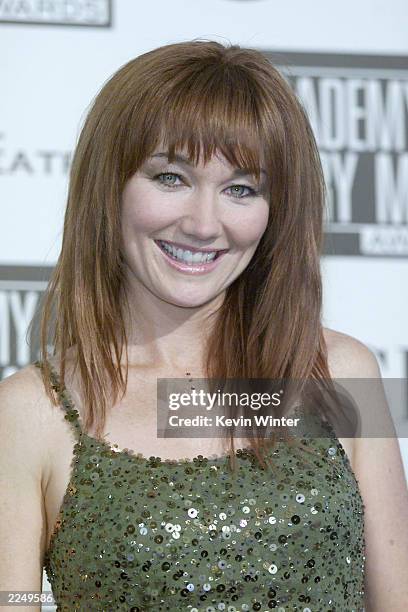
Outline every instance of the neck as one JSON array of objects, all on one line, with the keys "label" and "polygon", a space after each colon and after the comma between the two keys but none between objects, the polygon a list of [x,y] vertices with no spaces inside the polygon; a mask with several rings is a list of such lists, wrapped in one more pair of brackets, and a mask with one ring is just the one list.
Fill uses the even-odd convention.
[{"label": "neck", "polygon": [[211,301],[198,307],[189,307],[179,306],[165,301],[149,292],[144,288],[136,297],[134,292],[127,298],[130,305],[129,313],[124,312],[124,320],[127,339],[127,351],[130,365],[181,372],[185,375],[203,372],[203,364],[206,342],[215,322],[217,312],[223,302],[224,294],[221,294]]}]

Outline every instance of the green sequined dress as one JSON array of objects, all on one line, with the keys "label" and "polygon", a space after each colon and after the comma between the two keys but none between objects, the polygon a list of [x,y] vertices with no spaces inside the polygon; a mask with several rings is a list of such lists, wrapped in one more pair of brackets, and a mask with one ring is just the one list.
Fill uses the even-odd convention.
[{"label": "green sequined dress", "polygon": [[66,389],[61,387],[57,373],[52,370],[52,383],[76,435],[70,479],[44,561],[58,611],[111,611],[232,612],[236,611],[317,612],[360,612],[364,610],[364,571],[365,567],[364,506],[357,481],[345,451],[334,434],[304,441],[319,452],[318,458],[298,448],[290,449],[281,440],[269,451],[278,470],[262,469],[249,448],[236,451],[238,471],[235,476],[228,468],[228,455],[169,461],[154,457],[147,458],[128,450],[116,451],[107,443],[88,436],[83,430],[79,416]]}]

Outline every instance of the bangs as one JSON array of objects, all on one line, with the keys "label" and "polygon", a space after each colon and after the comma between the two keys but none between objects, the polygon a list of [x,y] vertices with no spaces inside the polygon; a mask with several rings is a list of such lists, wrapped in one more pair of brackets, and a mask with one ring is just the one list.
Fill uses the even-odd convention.
[{"label": "bangs", "polygon": [[146,112],[140,114],[145,118],[139,132],[139,144],[144,143],[143,158],[147,158],[159,145],[163,145],[169,156],[169,162],[174,161],[174,155],[184,150],[189,162],[197,166],[201,158],[205,165],[216,152],[221,152],[231,165],[245,170],[259,181],[262,167],[270,161],[271,145],[262,126],[261,100],[263,96],[259,94],[259,86],[238,66],[217,63],[209,65],[198,71],[196,66],[179,70],[179,74],[159,90],[155,88],[147,89],[145,100]]}]

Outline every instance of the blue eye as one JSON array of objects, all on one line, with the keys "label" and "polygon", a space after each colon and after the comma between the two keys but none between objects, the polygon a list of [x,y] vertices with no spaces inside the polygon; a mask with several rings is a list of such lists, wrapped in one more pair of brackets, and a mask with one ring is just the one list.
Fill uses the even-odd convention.
[{"label": "blue eye", "polygon": [[246,195],[242,195],[242,197],[239,197],[238,195],[238,199],[242,199],[244,198],[258,195],[258,192],[256,191],[252,188],[248,186],[244,185],[234,185],[231,187],[227,189],[233,189],[237,188],[250,190],[248,191],[250,192]]},{"label": "blue eye", "polygon": [[153,179],[158,181],[162,184],[171,188],[179,186],[168,182],[164,181],[161,180],[162,177],[176,177],[180,179],[182,178],[179,174],[168,172],[164,172],[166,173],[161,173],[154,176]]}]

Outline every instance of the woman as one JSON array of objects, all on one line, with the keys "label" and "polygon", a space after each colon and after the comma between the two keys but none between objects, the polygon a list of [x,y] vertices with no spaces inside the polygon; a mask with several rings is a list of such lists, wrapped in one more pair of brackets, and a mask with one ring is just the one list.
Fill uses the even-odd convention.
[{"label": "woman", "polygon": [[[223,378],[320,379],[380,376],[375,356],[357,339],[321,326],[321,254],[324,186],[316,144],[302,106],[277,70],[259,51],[204,41],[191,41],[160,47],[127,63],[101,88],[82,129],[72,165],[61,255],[48,288],[41,327],[42,358],[0,384],[2,431],[6,431],[1,448],[3,475],[1,588],[40,590],[41,569],[45,564],[59,610],[309,610],[405,610],[408,593],[408,537],[399,531],[408,507],[406,488],[397,440],[338,438],[331,435],[294,445],[282,440],[263,446],[260,439],[233,439],[227,455],[225,438],[157,438],[156,393],[159,378]],[[48,342],[54,343],[55,354],[46,356]],[[228,456],[238,470],[229,470]]]}]

